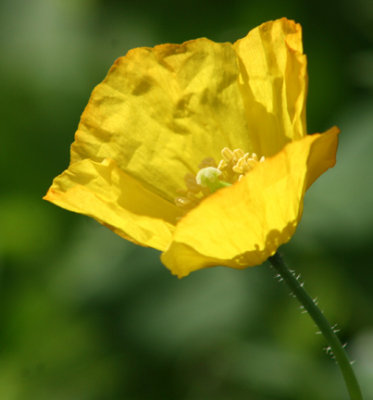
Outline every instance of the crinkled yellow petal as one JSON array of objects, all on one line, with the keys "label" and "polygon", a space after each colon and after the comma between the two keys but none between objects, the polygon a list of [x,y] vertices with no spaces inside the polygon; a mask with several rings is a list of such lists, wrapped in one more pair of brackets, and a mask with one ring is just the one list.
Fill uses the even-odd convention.
[{"label": "crinkled yellow petal", "polygon": [[87,158],[99,162],[107,158],[115,161],[119,168],[141,182],[151,190],[173,203],[177,191],[184,186],[184,176],[191,172],[196,173],[200,162],[207,157],[219,158],[221,149],[226,146],[245,148],[249,151],[253,151],[240,88],[238,82],[239,69],[235,51],[230,43],[215,43],[207,39],[197,39],[178,45],[167,44],[149,48],[139,48],[129,51],[126,56],[118,59],[112,67],[104,81],[95,88],[81,119],[72,149],[71,163]]},{"label": "crinkled yellow petal", "polygon": [[233,44],[239,58],[241,71],[240,80],[242,97],[244,101],[250,136],[255,143],[256,153],[268,156],[277,153],[289,141],[298,139],[306,135],[305,106],[307,87],[306,57],[303,53],[301,26],[284,18],[279,20],[268,22],[249,32],[247,36]]},{"label": "crinkled yellow petal", "polygon": [[69,169],[55,179],[52,186],[44,198],[59,206],[69,210],[90,216],[107,226],[121,236],[134,242],[161,250],[165,250],[171,241],[175,219],[179,215],[179,211],[176,207],[171,205],[161,197],[145,188],[139,181],[134,179],[119,168],[114,161],[105,160],[100,163],[87,159],[70,164]]},{"label": "crinkled yellow petal", "polygon": [[319,175],[334,165],[337,145],[338,128],[333,128],[323,134],[309,135],[288,144],[276,155],[259,164],[240,181],[230,187],[222,189],[209,196],[183,218],[177,225],[171,245],[162,256],[162,261],[172,272],[180,277],[188,275],[192,271],[213,265],[222,265],[237,268],[258,265],[274,254],[278,247],[289,240],[293,234],[302,214],[303,198],[306,190]]}]

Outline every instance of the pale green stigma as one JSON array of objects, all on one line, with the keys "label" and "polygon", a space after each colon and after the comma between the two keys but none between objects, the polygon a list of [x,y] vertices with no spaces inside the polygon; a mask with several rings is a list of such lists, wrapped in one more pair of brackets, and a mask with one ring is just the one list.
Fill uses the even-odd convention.
[{"label": "pale green stigma", "polygon": [[231,184],[220,180],[219,177],[222,173],[218,168],[213,167],[209,166],[211,167],[206,167],[199,170],[196,176],[196,180],[197,184],[203,187],[207,187],[212,193],[220,189],[231,185]]}]

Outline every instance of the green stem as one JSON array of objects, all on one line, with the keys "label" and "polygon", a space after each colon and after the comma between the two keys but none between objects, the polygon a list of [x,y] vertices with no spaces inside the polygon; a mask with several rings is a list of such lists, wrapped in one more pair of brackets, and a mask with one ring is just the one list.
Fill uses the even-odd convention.
[{"label": "green stem", "polygon": [[310,297],[294,274],[286,265],[280,255],[277,253],[268,259],[280,276],[288,285],[295,296],[300,302],[304,308],[309,314],[319,328],[331,348],[335,358],[342,372],[351,400],[362,400],[362,394],[354,372],[345,350],[330,324],[315,303],[315,301]]}]

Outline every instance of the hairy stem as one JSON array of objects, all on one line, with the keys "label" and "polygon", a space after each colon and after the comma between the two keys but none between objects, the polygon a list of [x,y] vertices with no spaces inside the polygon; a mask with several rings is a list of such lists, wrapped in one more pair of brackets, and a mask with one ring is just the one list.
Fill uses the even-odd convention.
[{"label": "hairy stem", "polygon": [[282,258],[277,252],[275,255],[269,258],[269,261],[274,268],[289,287],[292,292],[312,318],[318,327],[332,350],[335,359],[340,368],[350,396],[350,400],[361,400],[363,399],[361,391],[353,369],[347,355],[345,350],[330,324],[316,304],[314,300],[307,293],[292,271],[287,267]]}]

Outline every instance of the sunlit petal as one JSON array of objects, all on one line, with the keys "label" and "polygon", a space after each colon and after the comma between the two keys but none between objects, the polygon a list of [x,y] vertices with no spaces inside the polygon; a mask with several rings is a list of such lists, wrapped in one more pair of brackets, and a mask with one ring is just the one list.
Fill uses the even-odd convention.
[{"label": "sunlit petal", "polygon": [[[177,226],[170,248],[163,254],[162,259],[166,266],[175,274],[181,277],[192,271],[211,265],[222,265],[240,268],[257,265],[263,262],[276,251],[280,245],[289,241],[294,232],[301,217],[303,206],[303,197],[308,186],[322,173],[335,164],[335,155],[339,130],[333,128],[326,133],[310,135],[286,145],[281,152],[259,164],[240,181],[229,187],[218,191],[208,197],[182,219]],[[185,259],[185,253],[190,256]]]},{"label": "sunlit petal", "polygon": [[305,104],[307,89],[306,57],[303,53],[301,26],[284,18],[279,20],[268,22],[251,31],[246,37],[237,41],[234,46],[240,60],[241,72],[241,91],[244,102],[250,136],[255,140],[257,152],[261,154],[272,155],[279,151],[289,141],[303,137],[306,133],[305,110]]}]

